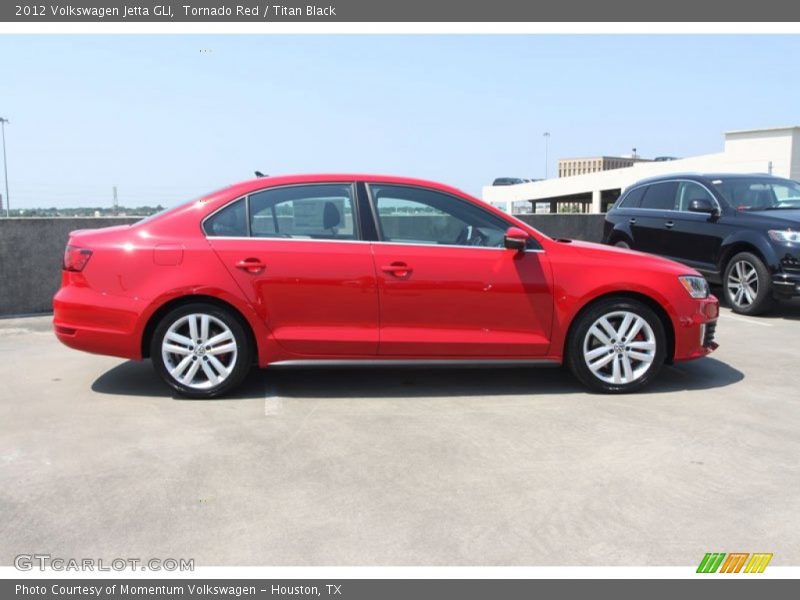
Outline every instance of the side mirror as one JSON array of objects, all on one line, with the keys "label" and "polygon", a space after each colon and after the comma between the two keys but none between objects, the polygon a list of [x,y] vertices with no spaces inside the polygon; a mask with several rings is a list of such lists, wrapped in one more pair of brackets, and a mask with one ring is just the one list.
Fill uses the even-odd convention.
[{"label": "side mirror", "polygon": [[505,248],[520,251],[524,251],[530,234],[519,228],[515,227],[509,227],[505,233],[504,242]]},{"label": "side mirror", "polygon": [[688,209],[690,212],[707,213],[712,215],[717,213],[717,208],[713,205],[711,201],[705,198],[690,200]]}]

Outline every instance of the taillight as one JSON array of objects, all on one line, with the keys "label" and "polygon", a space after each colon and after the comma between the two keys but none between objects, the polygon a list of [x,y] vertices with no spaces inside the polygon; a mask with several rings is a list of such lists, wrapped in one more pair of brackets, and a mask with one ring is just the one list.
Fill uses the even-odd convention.
[{"label": "taillight", "polygon": [[86,248],[70,245],[68,245],[64,253],[63,268],[68,271],[80,272],[84,269],[92,255],[92,251]]}]

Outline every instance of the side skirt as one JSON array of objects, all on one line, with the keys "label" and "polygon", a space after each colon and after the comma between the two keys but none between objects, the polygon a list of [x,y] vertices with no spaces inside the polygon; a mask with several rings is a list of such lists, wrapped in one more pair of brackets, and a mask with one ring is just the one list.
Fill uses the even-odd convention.
[{"label": "side skirt", "polygon": [[309,367],[334,368],[365,367],[386,367],[390,368],[399,367],[430,368],[458,368],[462,367],[475,368],[504,368],[527,367],[559,367],[561,362],[550,359],[396,359],[371,359],[315,359],[287,360],[270,363],[267,368],[302,368]]}]

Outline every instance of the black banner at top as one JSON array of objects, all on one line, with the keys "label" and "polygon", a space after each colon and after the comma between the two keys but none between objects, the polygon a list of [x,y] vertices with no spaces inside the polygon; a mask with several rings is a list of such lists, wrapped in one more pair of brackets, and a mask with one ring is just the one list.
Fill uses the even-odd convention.
[{"label": "black banner at top", "polygon": [[272,22],[682,22],[800,22],[800,3],[783,0],[762,0],[755,2],[708,0],[678,0],[647,2],[640,0],[573,0],[566,2],[519,0],[496,0],[486,1],[464,0],[340,0],[295,2],[291,0],[277,0],[273,3],[261,0],[168,0],[157,2],[146,0],[72,0],[44,1],[4,0],[0,5],[0,21],[5,22]]}]

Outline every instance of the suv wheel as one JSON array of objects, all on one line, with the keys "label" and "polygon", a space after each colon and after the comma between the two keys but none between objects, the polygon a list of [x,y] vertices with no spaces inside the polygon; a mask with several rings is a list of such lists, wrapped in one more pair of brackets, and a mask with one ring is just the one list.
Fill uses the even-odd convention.
[{"label": "suv wheel", "polygon": [[611,298],[597,303],[578,317],[568,341],[567,362],[572,372],[581,382],[592,390],[608,393],[623,393],[635,391],[647,385],[659,372],[665,359],[666,349],[666,338],[661,320],[649,307],[640,302],[626,298]]},{"label": "suv wheel", "polygon": [[247,333],[241,323],[230,311],[211,304],[193,303],[178,308],[168,313],[156,327],[151,343],[151,357],[155,368],[164,381],[181,395],[193,398],[209,398],[221,395],[238,385],[247,374],[251,365],[252,351]]},{"label": "suv wheel", "polygon": [[734,312],[749,315],[761,314],[769,308],[772,303],[772,287],[769,272],[767,268],[757,255],[747,252],[743,252],[734,256],[729,262],[725,270],[723,279],[724,291],[728,302]]}]

